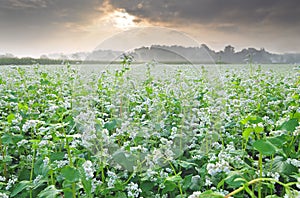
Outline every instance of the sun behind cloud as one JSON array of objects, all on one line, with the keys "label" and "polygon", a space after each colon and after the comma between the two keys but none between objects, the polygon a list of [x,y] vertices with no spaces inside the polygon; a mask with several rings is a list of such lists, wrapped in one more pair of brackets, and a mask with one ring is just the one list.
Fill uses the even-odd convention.
[{"label": "sun behind cloud", "polygon": [[146,26],[150,26],[149,22],[148,22],[137,17],[127,12],[126,9],[121,8],[117,8],[112,5],[109,0],[104,0],[104,1],[99,9],[102,13],[102,17],[100,18],[100,22],[105,24],[110,25],[122,31],[137,27]]},{"label": "sun behind cloud", "polygon": [[115,27],[120,29],[123,30],[127,30],[131,28],[138,27],[138,24],[136,22],[136,17],[128,13],[123,9],[118,9],[113,12],[109,14],[108,19],[109,17]]}]

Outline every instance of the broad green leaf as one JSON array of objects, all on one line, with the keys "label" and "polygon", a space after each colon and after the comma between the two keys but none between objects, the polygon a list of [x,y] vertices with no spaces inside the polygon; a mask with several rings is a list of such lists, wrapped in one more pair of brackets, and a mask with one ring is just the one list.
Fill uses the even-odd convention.
[{"label": "broad green leaf", "polygon": [[12,124],[11,123],[13,122],[11,121],[15,119],[15,115],[12,113],[8,115],[7,118],[8,123]]},{"label": "broad green leaf", "polygon": [[72,198],[73,197],[73,193],[71,188],[65,188],[63,189],[64,197],[68,198]]},{"label": "broad green leaf", "polygon": [[249,138],[251,133],[253,132],[253,129],[251,128],[247,128],[243,131],[242,135],[245,140],[248,141]]},{"label": "broad green leaf", "polygon": [[122,198],[127,197],[125,193],[123,192],[117,192],[115,196],[114,194],[114,198]]},{"label": "broad green leaf", "polygon": [[229,186],[229,187],[233,188],[237,188],[239,187],[246,182],[245,179],[242,178],[241,175],[240,175],[237,173],[232,173],[234,174],[230,174],[227,178],[226,176],[225,181]]},{"label": "broad green leaf", "polygon": [[59,194],[63,191],[61,190],[55,189],[57,188],[53,185],[52,185],[50,186],[49,186],[42,191],[38,194],[38,198],[56,198],[58,194]]},{"label": "broad green leaf", "polygon": [[272,144],[269,142],[265,140],[258,140],[253,143],[253,147],[261,153],[261,154],[266,155],[273,155],[276,151],[276,147]]},{"label": "broad green leaf", "polygon": [[279,148],[283,148],[282,147],[287,141],[286,136],[284,135],[282,135],[280,136],[267,138],[267,141],[271,142],[272,144]]},{"label": "broad green leaf", "polygon": [[19,182],[13,190],[10,196],[13,197],[14,197],[19,193],[28,187],[30,187],[30,181],[23,181]]},{"label": "broad green leaf", "polygon": [[264,131],[264,127],[256,126],[254,129],[255,133],[260,133]]},{"label": "broad green leaf", "polygon": [[44,163],[42,158],[39,158],[39,160],[38,158],[34,164],[34,174],[36,175],[40,175],[47,176],[47,175],[49,171],[49,170],[48,166],[44,166]]},{"label": "broad green leaf", "polygon": [[20,110],[24,110],[27,111],[28,109],[28,107],[25,103],[25,105],[21,103],[18,103],[18,107]]},{"label": "broad green leaf", "polygon": [[253,124],[257,124],[263,122],[262,118],[258,116],[256,116],[252,117],[252,118],[249,122]]},{"label": "broad green leaf", "polygon": [[216,193],[211,190],[207,190],[209,191],[206,191],[198,196],[200,197],[198,198],[223,198],[224,196],[220,194]]},{"label": "broad green leaf", "polygon": [[110,131],[116,128],[117,128],[120,123],[121,122],[115,119],[111,120],[113,121],[107,122],[104,124],[104,128],[105,128]]},{"label": "broad green leaf", "polygon": [[243,125],[247,124],[248,122],[253,124],[257,124],[263,121],[261,117],[255,116],[249,115],[251,116],[249,116],[244,119],[240,121]]},{"label": "broad green leaf", "polygon": [[65,153],[63,152],[57,152],[55,153],[51,153],[50,156],[50,161],[53,162],[57,160],[58,161],[63,160],[65,155]]},{"label": "broad green leaf", "polygon": [[84,174],[81,178],[81,182],[83,186],[84,190],[85,191],[87,195],[91,196],[92,194],[91,195],[92,191],[92,180],[88,179],[87,180]]},{"label": "broad green leaf", "polygon": [[279,172],[277,173],[288,175],[288,176],[293,174],[297,172],[299,170],[296,167],[287,162],[286,162],[285,158],[284,158],[280,156],[276,156],[274,160],[270,161],[268,164],[272,169],[273,172]]},{"label": "broad green leaf", "polygon": [[35,182],[33,189],[37,189],[43,185],[47,185],[45,183],[49,182],[48,181],[47,179],[43,179],[39,180],[36,184]]},{"label": "broad green leaf", "polygon": [[168,192],[173,192],[177,187],[177,183],[175,183],[171,181],[167,181],[164,183],[165,187],[162,192],[164,194]]},{"label": "broad green leaf", "polygon": [[19,181],[24,180],[30,180],[30,171],[31,170],[27,169],[27,167],[24,167],[20,170],[18,179]]},{"label": "broad green leaf", "polygon": [[184,167],[182,168],[188,169],[193,167],[198,166],[197,164],[185,161],[181,160],[177,163],[179,163],[179,166]]},{"label": "broad green leaf", "polygon": [[296,112],[295,114],[294,112],[293,118],[295,118],[299,120],[300,122],[300,112]]},{"label": "broad green leaf", "polygon": [[126,170],[133,171],[133,167],[136,166],[136,161],[137,163],[138,158],[132,154],[126,152],[118,151],[114,153],[112,157],[114,160],[116,162],[126,169]]},{"label": "broad green leaf", "polygon": [[145,193],[152,192],[150,191],[154,188],[155,184],[154,182],[146,181],[144,183],[143,181],[140,185],[140,188],[143,189],[143,193]]},{"label": "broad green leaf", "polygon": [[64,167],[61,171],[62,174],[65,179],[71,182],[75,182],[79,180],[80,178],[80,174],[78,170],[73,167],[69,166],[65,166],[67,167]]},{"label": "broad green leaf", "polygon": [[184,190],[188,189],[192,184],[192,180],[191,180],[193,175],[191,173],[190,175],[186,175],[183,180],[183,186],[182,186]]},{"label": "broad green leaf", "polygon": [[13,143],[13,141],[12,134],[8,133],[6,133],[1,136],[2,144],[7,145]]},{"label": "broad green leaf", "polygon": [[292,119],[291,119],[283,123],[280,128],[281,130],[285,130],[291,132],[293,132],[298,125],[299,125],[298,120],[299,119],[294,118]]},{"label": "broad green leaf", "polygon": [[175,175],[173,176],[167,177],[166,180],[169,181],[174,182],[178,182],[182,180],[181,176],[179,175]]}]

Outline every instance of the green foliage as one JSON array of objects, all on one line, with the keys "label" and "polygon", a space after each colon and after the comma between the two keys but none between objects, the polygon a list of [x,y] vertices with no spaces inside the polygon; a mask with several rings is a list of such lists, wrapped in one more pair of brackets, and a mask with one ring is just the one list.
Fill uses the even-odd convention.
[{"label": "green foliage", "polygon": [[[61,197],[187,197],[191,195],[201,197],[223,197],[227,195],[234,197],[254,197],[260,194],[263,197],[297,196],[299,189],[300,146],[299,129],[300,114],[299,109],[299,74],[294,72],[289,75],[273,72],[265,72],[260,69],[250,72],[230,70],[222,73],[223,84],[212,83],[207,71],[187,79],[188,71],[179,70],[169,79],[158,79],[152,73],[152,64],[147,65],[145,79],[131,78],[133,58],[125,54],[119,70],[91,74],[85,79],[76,68],[69,65],[56,68],[39,66],[25,67],[1,67],[0,74],[0,159],[0,192],[13,197],[38,197],[42,198]],[[22,64],[32,60],[24,59]]]},{"label": "green foliage", "polygon": [[[28,57],[22,58],[12,57],[14,58],[6,57],[1,57],[0,60],[0,65],[30,65],[34,64],[49,65],[58,65],[64,63],[62,62],[66,62],[64,60],[52,59],[37,59]],[[80,63],[82,61],[74,60],[68,60],[69,63],[72,64]]]},{"label": "green foliage", "polygon": [[258,140],[253,143],[253,147],[261,153],[261,154],[269,156],[269,155],[273,155],[276,151],[276,147],[272,144],[269,142],[265,140]]}]

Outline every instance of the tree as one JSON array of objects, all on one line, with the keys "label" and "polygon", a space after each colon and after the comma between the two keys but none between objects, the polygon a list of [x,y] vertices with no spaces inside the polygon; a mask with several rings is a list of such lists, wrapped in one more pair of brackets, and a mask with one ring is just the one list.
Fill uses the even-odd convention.
[{"label": "tree", "polygon": [[229,45],[225,47],[224,52],[226,54],[234,54],[235,52],[234,47],[230,45]]}]

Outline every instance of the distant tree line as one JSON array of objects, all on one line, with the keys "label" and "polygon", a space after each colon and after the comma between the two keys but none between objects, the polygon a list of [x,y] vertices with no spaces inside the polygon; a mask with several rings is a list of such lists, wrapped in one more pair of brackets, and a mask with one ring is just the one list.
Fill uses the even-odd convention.
[{"label": "distant tree line", "polygon": [[60,64],[64,64],[67,62],[71,64],[76,64],[81,63],[81,61],[75,60],[63,60],[55,59],[41,58],[35,59],[37,58],[26,57],[22,58],[14,57],[0,57],[0,65],[29,65],[38,64],[45,65],[49,65],[53,64],[54,65]]}]

